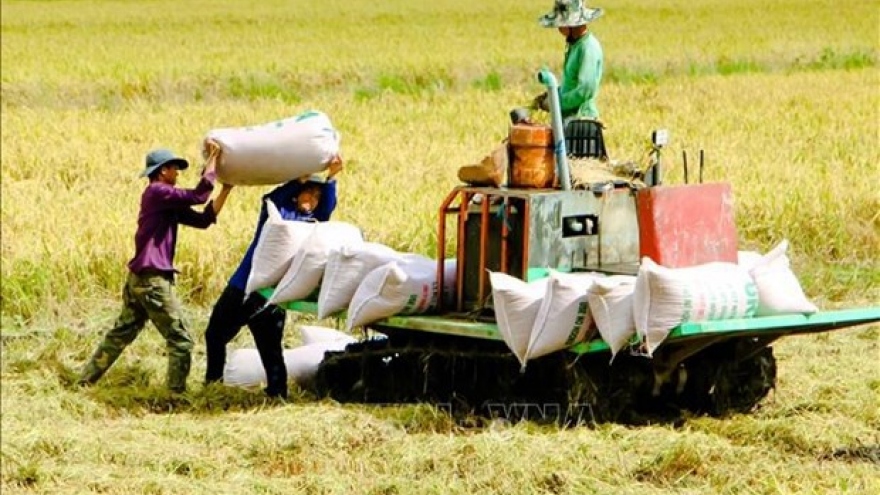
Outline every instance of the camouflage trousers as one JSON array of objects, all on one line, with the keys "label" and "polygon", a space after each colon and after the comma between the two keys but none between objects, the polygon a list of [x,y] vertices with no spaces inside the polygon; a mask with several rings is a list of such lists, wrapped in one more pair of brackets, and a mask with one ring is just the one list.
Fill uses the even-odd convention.
[{"label": "camouflage trousers", "polygon": [[176,392],[184,392],[191,365],[191,353],[193,342],[185,324],[180,303],[175,294],[172,276],[157,273],[141,274],[129,273],[123,292],[123,308],[113,327],[106,335],[95,351],[90,361],[81,372],[80,383],[94,383],[100,379],[116,360],[127,346],[135,340],[149,319],[166,340],[168,353],[167,384],[168,388]]}]

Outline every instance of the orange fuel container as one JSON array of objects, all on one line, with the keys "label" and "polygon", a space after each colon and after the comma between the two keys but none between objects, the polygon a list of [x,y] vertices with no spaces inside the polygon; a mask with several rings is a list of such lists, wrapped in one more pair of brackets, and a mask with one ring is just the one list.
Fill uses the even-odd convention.
[{"label": "orange fuel container", "polygon": [[545,125],[523,124],[511,125],[509,133],[511,156],[508,186],[515,188],[552,188],[556,179],[552,129]]}]

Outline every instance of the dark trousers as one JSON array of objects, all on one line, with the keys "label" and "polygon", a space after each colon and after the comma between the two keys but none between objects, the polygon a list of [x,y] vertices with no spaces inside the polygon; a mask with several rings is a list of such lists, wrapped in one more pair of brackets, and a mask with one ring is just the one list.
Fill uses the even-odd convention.
[{"label": "dark trousers", "polygon": [[252,293],[246,298],[243,290],[227,285],[213,308],[205,335],[207,352],[206,383],[222,380],[226,358],[226,346],[239,332],[242,326],[247,325],[253,337],[266,373],[267,381],[266,393],[270,396],[287,397],[287,372],[284,360],[282,341],[286,315],[284,310],[275,305],[265,307],[266,299],[257,293]]}]

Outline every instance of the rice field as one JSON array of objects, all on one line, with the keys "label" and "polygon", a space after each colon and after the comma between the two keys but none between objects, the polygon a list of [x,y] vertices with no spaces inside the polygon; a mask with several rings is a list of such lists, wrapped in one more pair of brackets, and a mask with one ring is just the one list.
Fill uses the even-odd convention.
[{"label": "rice field", "polygon": [[[200,139],[212,128],[264,123],[314,108],[328,113],[340,131],[348,167],[339,177],[340,203],[333,218],[360,225],[369,239],[402,250],[434,255],[436,208],[456,180],[458,166],[477,162],[507,134],[508,112],[543,90],[533,76],[544,65],[559,73],[564,40],[535,22],[551,1],[317,2],[272,0],[249,5],[231,1],[2,1],[1,21],[0,222],[2,229],[2,418],[0,487],[4,493],[574,493],[877,493],[880,404],[878,325],[790,339],[775,344],[780,371],[777,389],[753,414],[632,428],[616,425],[563,429],[529,423],[460,425],[430,406],[373,407],[335,404],[299,393],[286,405],[267,403],[257,392],[201,387],[206,316],[252,236],[263,187],[236,187],[217,225],[206,231],[182,230],[178,247],[179,291],[190,313],[196,346],[190,391],[183,400],[164,396],[164,342],[149,327],[97,387],[81,391],[67,383],[116,316],[137,214],[143,155],[154,146],[170,147],[198,164]],[[605,51],[606,69],[599,104],[612,159],[640,159],[654,128],[669,128],[664,182],[682,183],[681,154],[706,151],[706,180],[732,183],[741,248],[763,251],[788,238],[794,267],[809,297],[823,309],[880,303],[880,90],[878,55],[880,10],[869,2],[812,0],[771,2],[709,0],[645,2],[622,0],[599,5],[607,14],[592,26]],[[299,344],[293,316],[288,319],[287,346]],[[196,184],[192,168],[181,175],[182,186]],[[253,346],[246,331],[231,346]]]}]

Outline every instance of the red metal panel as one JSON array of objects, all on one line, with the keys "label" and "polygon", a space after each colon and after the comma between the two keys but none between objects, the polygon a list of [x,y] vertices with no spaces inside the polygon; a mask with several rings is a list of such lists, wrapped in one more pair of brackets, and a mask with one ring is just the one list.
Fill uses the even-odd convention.
[{"label": "red metal panel", "polygon": [[727,182],[675,186],[660,186],[642,189],[637,192],[637,201],[640,241],[640,257],[649,257],[658,264],[668,267],[685,267],[716,261],[737,262],[737,232],[735,222],[732,190]]}]

